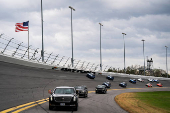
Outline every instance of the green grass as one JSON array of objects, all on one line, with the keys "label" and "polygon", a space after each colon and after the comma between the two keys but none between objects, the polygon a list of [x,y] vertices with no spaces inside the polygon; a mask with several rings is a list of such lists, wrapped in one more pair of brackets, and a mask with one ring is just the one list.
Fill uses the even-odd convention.
[{"label": "green grass", "polygon": [[145,103],[150,105],[156,107],[166,110],[169,112],[170,112],[170,91],[156,91],[154,92],[137,92],[136,95],[137,93],[136,98],[138,99]]}]

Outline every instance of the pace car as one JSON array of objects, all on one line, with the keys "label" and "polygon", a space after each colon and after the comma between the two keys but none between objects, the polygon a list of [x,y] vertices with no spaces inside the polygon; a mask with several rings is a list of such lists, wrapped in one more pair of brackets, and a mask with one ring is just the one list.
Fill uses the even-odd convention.
[{"label": "pace car", "polygon": [[88,88],[86,86],[82,85],[83,86],[75,86],[76,92],[79,96],[82,96],[86,98],[87,96],[88,98]]},{"label": "pace car", "polygon": [[119,86],[124,87],[126,88],[127,84],[126,82],[123,82],[119,84]]},{"label": "pace car", "polygon": [[143,82],[145,81],[141,78],[139,78],[138,80],[139,82]]},{"label": "pace car", "polygon": [[96,94],[98,93],[102,93],[106,94],[107,93],[107,89],[105,85],[98,85],[95,90]]},{"label": "pace car", "polygon": [[110,75],[109,75],[105,78],[109,80],[114,80],[114,77]]},{"label": "pace car", "polygon": [[134,84],[136,84],[136,79],[131,79],[128,81]]},{"label": "pace car", "polygon": [[158,83],[157,86],[162,87],[163,87],[162,83]]},{"label": "pace car", "polygon": [[72,107],[76,112],[78,109],[78,94],[77,96],[76,91],[74,87],[64,86],[59,86],[61,87],[56,87],[53,91],[51,90],[47,91],[52,95],[50,95],[49,100],[49,110],[51,110],[55,107]]},{"label": "pace car", "polygon": [[87,73],[86,77],[91,78],[89,79],[94,79],[95,77],[96,76],[92,73]]},{"label": "pace car", "polygon": [[109,88],[111,87],[111,83],[107,81],[105,82],[101,85],[105,85],[108,89]]},{"label": "pace car", "polygon": [[152,85],[153,84],[149,83],[145,85],[148,87],[152,87]]}]

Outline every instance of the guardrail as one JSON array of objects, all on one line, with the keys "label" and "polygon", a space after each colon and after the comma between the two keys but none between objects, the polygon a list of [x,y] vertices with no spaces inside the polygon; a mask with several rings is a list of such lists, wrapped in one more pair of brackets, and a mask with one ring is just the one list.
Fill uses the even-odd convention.
[{"label": "guardrail", "polygon": [[[44,53],[44,62],[42,62],[41,51],[39,48],[33,48],[33,46],[31,45],[29,46],[20,41],[16,40],[13,38],[3,34],[1,34],[0,37],[0,54],[6,56],[13,58],[15,58],[26,61],[40,64],[47,65],[51,66],[64,68],[68,69],[88,71],[98,71],[99,67],[99,64],[97,64],[89,62],[76,59],[74,59],[74,68],[71,68],[71,58],[69,57],[63,56],[59,54],[57,54],[53,52],[49,53],[45,50]],[[108,66],[106,66],[105,68],[104,66],[104,71],[108,69]]]}]

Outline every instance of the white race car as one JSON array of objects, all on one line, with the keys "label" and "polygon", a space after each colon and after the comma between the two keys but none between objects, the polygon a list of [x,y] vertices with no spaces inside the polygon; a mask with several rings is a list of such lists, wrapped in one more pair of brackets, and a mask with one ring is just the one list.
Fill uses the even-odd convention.
[{"label": "white race car", "polygon": [[148,81],[153,82],[155,80],[150,78],[149,77]]},{"label": "white race car", "polygon": [[139,82],[143,82],[145,81],[141,78],[137,79]]}]

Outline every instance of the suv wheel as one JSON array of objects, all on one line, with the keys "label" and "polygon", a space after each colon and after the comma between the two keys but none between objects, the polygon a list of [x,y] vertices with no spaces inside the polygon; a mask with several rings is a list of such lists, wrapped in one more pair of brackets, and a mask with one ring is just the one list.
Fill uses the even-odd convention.
[{"label": "suv wheel", "polygon": [[77,105],[74,109],[74,111],[77,111],[78,109],[78,102]]},{"label": "suv wheel", "polygon": [[49,105],[49,110],[53,110],[53,107]]},{"label": "suv wheel", "polygon": [[74,108],[74,111],[77,111],[78,109],[78,107]]}]

